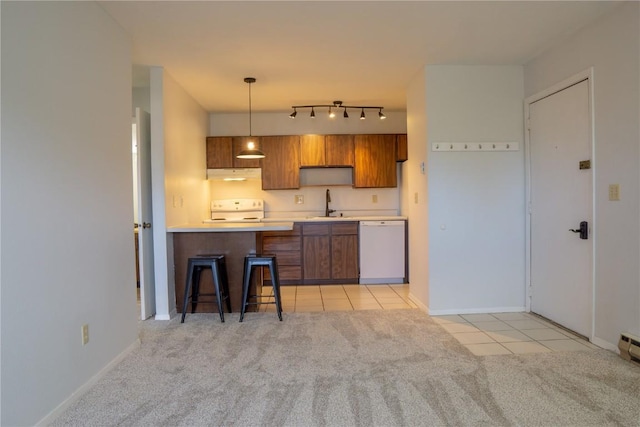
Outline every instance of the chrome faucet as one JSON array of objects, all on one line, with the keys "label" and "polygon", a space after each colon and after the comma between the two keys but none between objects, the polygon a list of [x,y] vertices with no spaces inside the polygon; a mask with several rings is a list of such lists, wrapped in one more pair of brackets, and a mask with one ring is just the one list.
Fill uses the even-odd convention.
[{"label": "chrome faucet", "polygon": [[331,213],[337,212],[333,209],[329,209],[329,202],[331,202],[330,190],[328,189],[326,190],[325,205],[325,217],[329,217]]}]

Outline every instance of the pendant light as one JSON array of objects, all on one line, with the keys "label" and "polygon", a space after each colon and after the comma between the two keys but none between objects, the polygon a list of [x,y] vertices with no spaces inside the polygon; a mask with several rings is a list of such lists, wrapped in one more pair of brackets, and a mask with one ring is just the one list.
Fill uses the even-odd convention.
[{"label": "pendant light", "polygon": [[265,157],[265,155],[262,151],[257,148],[256,144],[252,140],[252,120],[251,97],[251,84],[256,82],[256,78],[251,77],[244,78],[244,82],[249,84],[249,142],[247,142],[247,146],[245,150],[240,151],[236,157],[240,159],[261,159]]}]

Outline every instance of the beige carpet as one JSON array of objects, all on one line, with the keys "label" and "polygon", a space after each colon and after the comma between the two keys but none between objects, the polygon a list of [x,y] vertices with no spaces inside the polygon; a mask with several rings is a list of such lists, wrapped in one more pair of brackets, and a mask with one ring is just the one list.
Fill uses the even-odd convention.
[{"label": "beige carpet", "polygon": [[239,323],[237,314],[228,315],[223,325],[214,314],[187,315],[186,323],[146,321],[140,324],[141,347],[133,352],[55,422],[54,426],[317,426],[436,426],[445,425],[594,426],[613,425],[640,426],[640,367],[624,361],[612,352],[601,350],[576,352],[478,357],[474,356],[420,310],[372,310],[348,312],[285,313],[283,323],[272,313],[247,313],[244,323]]}]

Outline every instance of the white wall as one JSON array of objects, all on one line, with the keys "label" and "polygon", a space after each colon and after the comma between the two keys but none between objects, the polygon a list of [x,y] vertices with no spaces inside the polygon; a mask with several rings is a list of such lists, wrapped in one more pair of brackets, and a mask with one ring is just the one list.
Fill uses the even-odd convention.
[{"label": "white wall", "polygon": [[[2,2],[2,307],[2,426],[35,425],[102,369],[133,345],[137,338],[137,319],[133,238],[131,224],[132,208],[131,135],[131,72],[130,43],[122,30],[97,4],[88,2]],[[90,341],[84,347],[81,343],[81,327],[89,323]]]},{"label": "white wall", "polygon": [[209,125],[209,117],[207,112],[165,71],[164,76],[164,96],[163,100],[164,110],[164,130],[166,209],[166,216],[167,226],[172,226],[202,221],[203,214],[208,212],[209,187],[206,178],[206,138]]},{"label": "white wall", "polygon": [[[524,310],[525,305],[525,232],[524,161],[523,134],[523,69],[519,66],[426,66],[426,101],[428,165],[429,267],[429,309],[431,314],[508,311]],[[430,145],[435,142],[515,142],[520,144],[520,151],[488,152],[433,152]]]},{"label": "white wall", "polygon": [[150,112],[150,87],[146,86],[147,87],[136,87],[132,88],[133,113],[135,116],[135,108],[137,107],[142,109],[143,111]]},{"label": "white wall", "polygon": [[175,312],[175,278],[173,272],[173,251],[171,234],[166,232],[166,227],[202,221],[209,213],[209,184],[206,178],[206,155],[205,144],[209,122],[208,114],[177,84],[173,78],[160,67],[152,67],[150,71],[151,83],[150,91],[152,162],[154,253],[154,264],[156,299],[156,320],[168,320]]},{"label": "white wall", "polygon": [[[584,29],[565,42],[528,63],[525,68],[525,95],[530,96],[592,66],[594,70],[595,148],[594,157],[595,179],[595,222],[594,227],[596,247],[595,258],[595,337],[606,342],[612,347],[616,346],[619,334],[625,331],[640,335],[640,275],[638,264],[640,257],[640,174],[640,131],[639,127],[640,107],[640,28],[639,24],[640,6],[639,2],[627,2]],[[621,199],[618,203],[608,201],[608,184],[620,184]]]},{"label": "white wall", "polygon": [[[265,217],[291,217],[320,216],[325,214],[325,195],[326,189],[330,189],[331,199],[330,208],[336,210],[332,215],[337,216],[341,214],[345,216],[394,215],[400,215],[399,203],[399,192],[397,188],[355,189],[349,186],[337,186],[333,185],[317,186],[307,186],[292,190],[284,190],[262,191],[260,180],[251,180],[243,182],[232,182],[210,181],[211,199],[248,198],[256,198],[265,200]],[[303,195],[304,204],[295,204],[295,195]],[[377,201],[373,202],[375,195]]]},{"label": "white wall", "polygon": [[426,113],[426,104],[427,94],[425,73],[422,69],[411,81],[407,90],[408,159],[403,165],[403,186],[401,190],[401,213],[409,217],[408,227],[409,233],[409,265],[410,291],[412,296],[425,308],[429,308],[429,231],[428,226],[429,222],[427,174],[422,172],[421,165],[426,164],[428,155],[427,144],[427,130],[429,119]]}]

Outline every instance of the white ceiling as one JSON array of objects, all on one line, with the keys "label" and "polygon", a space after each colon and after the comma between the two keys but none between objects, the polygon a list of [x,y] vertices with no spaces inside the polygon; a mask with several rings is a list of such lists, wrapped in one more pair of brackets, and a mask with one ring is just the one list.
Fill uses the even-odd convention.
[{"label": "white ceiling", "polygon": [[[290,111],[290,105],[311,104],[327,104],[338,99],[349,105],[380,105],[389,110],[405,110],[405,88],[418,71],[426,64],[502,65],[523,64],[618,4],[610,1],[324,1],[103,1],[98,3],[133,37],[133,64],[163,66],[170,75],[209,112],[240,112],[248,110],[248,86],[242,79],[250,75],[258,80],[251,86],[253,111]],[[145,81],[144,67],[135,66],[134,85]]]}]

